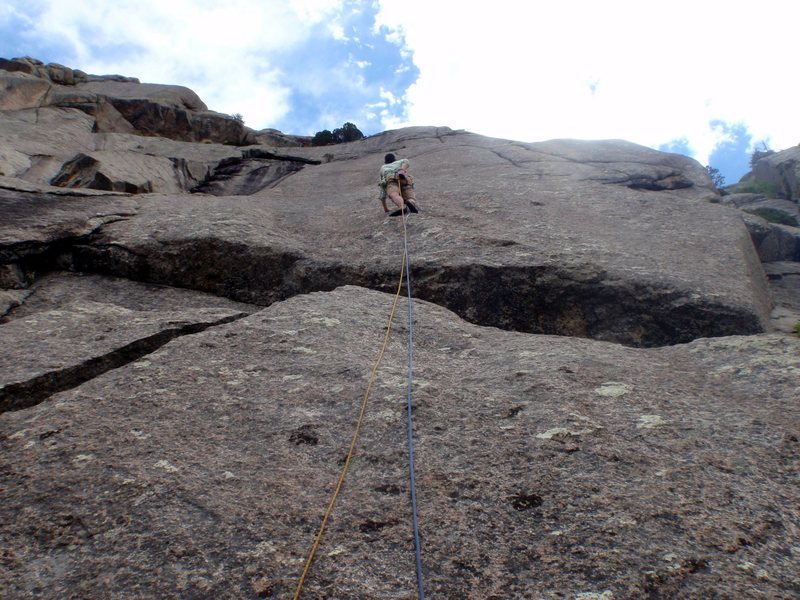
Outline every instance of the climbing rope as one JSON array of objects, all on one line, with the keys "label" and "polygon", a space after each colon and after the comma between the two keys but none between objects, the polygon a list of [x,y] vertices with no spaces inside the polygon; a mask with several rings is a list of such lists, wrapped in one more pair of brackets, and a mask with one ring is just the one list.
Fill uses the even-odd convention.
[{"label": "climbing rope", "polygon": [[336,486],[311,549],[295,591],[293,600],[299,600],[302,589],[332,512],[341,490],[354,453],[363,423],[368,399],[388,344],[393,320],[402,288],[404,275],[407,283],[409,312],[409,339],[408,343],[409,351],[407,404],[408,420],[409,463],[411,486],[412,519],[415,547],[416,569],[419,596],[419,600],[424,600],[421,560],[421,549],[417,516],[414,471],[412,423],[411,413],[412,409],[412,391],[413,355],[411,285],[409,270],[406,266],[408,262],[406,215],[402,212],[404,249],[399,280],[388,321],[382,346],[368,382],[348,452]]},{"label": "climbing rope", "polygon": [[[424,584],[421,557],[421,546],[417,513],[416,489],[414,461],[413,425],[412,418],[413,399],[412,395],[413,381],[413,306],[410,271],[410,266],[405,269],[406,279],[408,314],[408,367],[407,390],[407,434],[409,461],[410,491],[413,535],[414,536],[416,572],[419,600],[424,600]],[[409,265],[406,224],[406,216],[404,211],[402,215],[404,236],[404,265]]]}]

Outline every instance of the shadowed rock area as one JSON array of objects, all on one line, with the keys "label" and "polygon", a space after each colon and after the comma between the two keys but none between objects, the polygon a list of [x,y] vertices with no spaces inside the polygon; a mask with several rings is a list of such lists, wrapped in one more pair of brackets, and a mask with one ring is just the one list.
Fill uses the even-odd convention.
[{"label": "shadowed rock area", "polygon": [[[392,290],[402,247],[397,220],[379,219],[374,174],[376,147],[398,148],[412,159],[427,203],[409,227],[417,296],[444,305],[474,323],[522,331],[588,337],[644,346],[684,342],[699,337],[764,331],[770,308],[764,273],[738,211],[704,201],[710,194],[703,171],[683,157],[663,154],[623,142],[588,143],[564,140],[527,145],[436,128],[392,132],[351,145],[342,160],[306,166],[257,193],[237,198],[200,195],[139,195],[131,215],[96,229],[90,238],[57,250],[61,258],[76,269],[202,290],[245,302],[265,305],[301,293],[351,284],[382,290]],[[30,198],[26,193],[9,193],[0,198],[12,220],[7,227],[25,226]],[[56,221],[85,218],[85,198],[60,198],[39,210],[57,210]],[[25,256],[9,256],[21,271],[30,270]],[[454,177],[454,165],[464,172]]]},{"label": "shadowed rock area", "polygon": [[[800,596],[800,404],[800,281],[798,227],[769,221],[753,208],[779,208],[791,217],[797,188],[794,150],[769,156],[753,173],[786,193],[780,202],[742,193],[722,196],[698,162],[618,140],[518,143],[435,126],[399,129],[345,144],[316,148],[302,137],[248,129],[237,119],[210,111],[190,89],[97,75],[27,59],[0,59],[0,442],[0,598],[291,598],[340,473],[398,289],[405,238],[409,253],[413,312],[401,297],[349,473],[300,597],[350,599],[416,597],[407,446],[408,339],[413,332],[413,427],[425,592],[431,598],[503,599],[786,598]],[[421,212],[404,220],[385,216],[377,199],[377,172],[387,151],[410,159]]]}]

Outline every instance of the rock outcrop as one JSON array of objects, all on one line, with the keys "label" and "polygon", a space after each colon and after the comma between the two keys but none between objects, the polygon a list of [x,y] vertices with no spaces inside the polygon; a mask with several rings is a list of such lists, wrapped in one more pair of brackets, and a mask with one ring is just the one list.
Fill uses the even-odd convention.
[{"label": "rock outcrop", "polygon": [[722,203],[742,209],[749,216],[745,219],[761,258],[764,262],[787,261],[800,261],[800,167],[800,147],[794,147],[778,152],[771,152],[756,161],[752,171],[745,176],[740,183],[729,186],[723,190]]},{"label": "rock outcrop", "polygon": [[780,261],[800,261],[800,228],[788,226],[777,223],[772,223],[756,215],[748,215],[743,217],[762,261],[766,263]]},{"label": "rock outcrop", "polygon": [[[91,239],[39,250],[34,261],[9,249],[10,262],[22,271],[41,270],[43,257],[79,270],[186,287],[264,306],[296,294],[351,284],[387,291],[393,289],[401,248],[393,221],[376,220],[375,146],[401,147],[414,163],[428,201],[413,228],[416,296],[444,305],[474,323],[528,332],[583,336],[645,346],[684,342],[699,337],[764,331],[770,308],[765,276],[739,213],[704,201],[710,193],[702,174],[687,158],[660,154],[622,141],[592,144],[560,140],[527,145],[441,129],[425,129],[387,133],[351,147],[347,159],[299,169],[269,189],[231,201],[230,197],[144,195],[127,200],[136,204],[126,217],[93,230]],[[61,197],[55,202],[37,203],[41,222],[94,218],[84,198]],[[31,201],[27,194],[8,192],[2,199],[6,212],[25,226]],[[453,177],[453,164],[464,164],[464,174]]]},{"label": "rock outcrop", "polygon": [[[366,390],[372,391],[354,461],[304,588],[303,598],[412,598],[416,588],[409,506],[406,401],[411,390],[425,591],[433,598],[784,598],[799,595],[797,534],[800,525],[800,338],[791,333],[800,318],[797,230],[743,211],[753,202],[719,195],[698,162],[621,141],[555,140],[523,144],[440,127],[403,128],[342,145],[316,148],[276,131],[255,132],[244,148],[204,127],[205,104],[185,87],[149,86],[121,76],[99,77],[29,59],[0,61],[6,91],[0,99],[0,330],[5,351],[0,359],[0,596],[11,598],[291,598],[336,482]],[[375,175],[387,150],[410,159],[422,212],[405,220],[382,215]],[[383,361],[369,384],[398,288],[405,246],[409,249],[412,305],[400,299]]]},{"label": "rock outcrop", "polygon": [[253,134],[239,121],[230,116],[210,111],[194,92],[186,87],[140,83],[137,79],[117,76],[94,77],[59,65],[45,65],[33,59],[24,58],[10,60],[0,59],[0,85],[5,90],[0,99],[0,111],[48,108],[73,108],[95,117],[94,127],[97,132],[137,133],[143,135],[160,136],[183,141],[224,143],[238,145],[248,144],[255,141]]},{"label": "rock outcrop", "polygon": [[797,204],[800,200],[800,145],[765,156],[755,163],[752,174],[754,180],[770,184],[776,191],[777,195]]}]

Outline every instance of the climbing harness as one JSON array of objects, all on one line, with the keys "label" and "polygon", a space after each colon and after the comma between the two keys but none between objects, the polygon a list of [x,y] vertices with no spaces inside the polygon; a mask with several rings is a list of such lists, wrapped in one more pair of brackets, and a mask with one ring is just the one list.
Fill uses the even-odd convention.
[{"label": "climbing harness", "polygon": [[404,249],[399,281],[388,320],[383,343],[369,379],[347,455],[336,486],[309,554],[294,594],[294,600],[299,600],[301,592],[322,537],[342,487],[357,445],[366,410],[367,403],[381,362],[388,344],[392,324],[405,276],[408,299],[408,372],[407,397],[407,430],[409,457],[410,489],[413,536],[414,537],[416,573],[419,600],[425,600],[421,556],[421,547],[418,522],[415,484],[412,410],[413,404],[412,392],[413,382],[413,314],[410,271],[408,257],[406,214],[402,213]]}]

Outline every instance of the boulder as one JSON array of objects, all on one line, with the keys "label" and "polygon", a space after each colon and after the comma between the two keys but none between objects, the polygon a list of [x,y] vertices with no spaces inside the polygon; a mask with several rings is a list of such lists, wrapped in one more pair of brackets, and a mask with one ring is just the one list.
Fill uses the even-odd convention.
[{"label": "boulder", "polygon": [[[233,157],[242,158],[242,151],[232,146],[209,143],[192,143],[131,134],[132,126],[119,125],[126,122],[107,101],[99,103],[96,118],[118,123],[117,129],[129,133],[97,133],[92,116],[75,108],[45,109],[0,113],[0,173],[22,179],[39,187],[50,185],[52,181],[72,187],[93,185],[97,172],[109,181],[100,185],[100,189],[125,190],[134,193],[151,192],[181,192],[190,190],[204,180],[220,163]],[[92,156],[91,174],[75,159],[81,155]]]},{"label": "boulder", "polygon": [[[65,94],[78,93],[88,97],[103,97],[113,102],[151,103],[167,108],[177,108],[194,111],[207,111],[208,108],[195,92],[183,86],[111,81],[104,81],[92,81],[76,86],[75,91],[63,90]],[[60,99],[63,103],[66,99]]]},{"label": "boulder", "polygon": [[299,136],[290,134],[286,134],[276,129],[264,129],[254,133],[257,144],[278,148],[281,147],[294,147],[311,146],[312,136]]},{"label": "boulder", "polygon": [[771,222],[787,225],[795,227],[800,226],[800,206],[792,201],[776,198],[769,198],[763,194],[735,193],[723,197],[722,203],[740,208],[746,213],[758,215]]},{"label": "boulder", "polygon": [[61,85],[73,85],[90,81],[113,81],[138,83],[139,79],[117,75],[89,75],[78,69],[74,69],[55,63],[45,64],[41,61],[30,57],[8,59],[0,58],[0,70],[23,73]]},{"label": "boulder", "polygon": [[183,190],[177,179],[175,165],[169,158],[158,156],[111,151],[99,151],[88,154],[79,154],[62,166],[61,170],[50,182],[54,187],[87,188],[132,193],[147,193],[156,190],[175,193]]},{"label": "boulder", "polygon": [[58,173],[64,163],[80,152],[92,152],[96,147],[97,135],[92,133],[94,120],[88,115],[75,109],[30,109],[10,112],[0,112],[0,154],[3,158],[3,165],[0,169],[7,176],[13,176],[36,185],[48,185],[50,180]]},{"label": "boulder", "polygon": [[20,73],[37,76],[37,69],[43,65],[42,61],[28,57],[20,58],[6,59],[0,57],[0,69],[12,73]]},{"label": "boulder", "polygon": [[800,261],[800,228],[775,223],[771,223],[755,214],[746,214],[743,218],[760,258],[763,262],[788,261]]},{"label": "boulder", "polygon": [[42,104],[45,98],[52,87],[48,82],[23,72],[14,72],[0,71],[0,111],[12,111],[38,107]]},{"label": "boulder", "polygon": [[753,176],[755,181],[771,184],[778,194],[782,197],[796,203],[800,200],[800,145],[785,150],[771,154],[757,161],[753,168]]},{"label": "boulder", "polygon": [[[224,143],[238,145],[253,143],[254,139],[242,123],[230,116],[210,111],[194,92],[184,87],[166,85],[111,81],[91,81],[70,87],[57,88],[52,91],[50,103],[55,106],[77,108],[95,116],[100,110],[101,116],[96,123],[96,130],[100,132],[137,133],[141,135],[158,136],[181,141]],[[114,110],[113,118],[109,118],[109,103]]]}]

